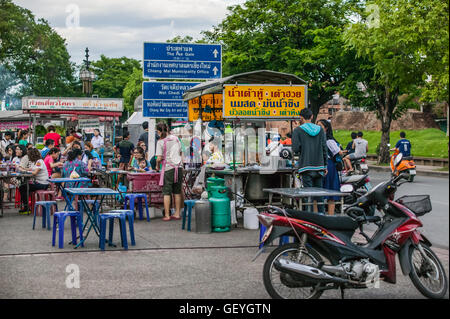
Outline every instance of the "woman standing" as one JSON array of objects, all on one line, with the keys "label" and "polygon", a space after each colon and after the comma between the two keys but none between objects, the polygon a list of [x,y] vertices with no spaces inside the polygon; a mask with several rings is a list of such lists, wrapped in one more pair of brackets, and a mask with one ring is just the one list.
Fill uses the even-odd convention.
[{"label": "woman standing", "polygon": [[94,129],[94,135],[91,140],[92,145],[94,149],[95,149],[97,153],[100,152],[101,154],[101,149],[104,148],[104,140],[100,133],[100,130],[98,129]]},{"label": "woman standing", "polygon": [[29,131],[27,130],[21,130],[18,137],[18,144],[21,145],[27,146],[28,145],[28,141]]},{"label": "woman standing", "polygon": [[[34,182],[29,184],[29,192],[40,190],[45,190],[49,187],[48,177],[48,173],[47,168],[44,162],[38,149],[33,148],[28,151],[28,157],[30,162],[31,168],[25,170],[31,172],[34,178]],[[22,204],[22,208],[18,213],[25,213],[29,214],[28,200],[27,193],[27,184],[22,184],[19,188]]]},{"label": "woman standing", "polygon": [[[326,120],[319,120],[318,125],[322,127],[326,134],[326,142],[328,149],[327,174],[323,182],[323,188],[333,190],[340,191],[340,184],[338,172],[336,168],[335,160],[336,156],[343,156],[343,153],[338,143],[334,138],[331,124]],[[335,207],[335,201],[340,199],[337,197],[330,196],[327,198],[328,210],[328,215],[334,215]]]},{"label": "woman standing", "polygon": [[[157,143],[155,156],[157,156],[156,165],[156,171],[159,171],[160,164],[162,164],[161,176],[159,185],[164,187],[163,188],[165,215],[162,221],[168,221],[172,219],[179,220],[181,208],[183,202],[182,189],[182,179],[183,173],[182,168],[181,145],[177,137],[169,134],[168,128],[165,123],[159,123],[157,126],[157,132],[160,137]],[[175,195],[175,203],[176,211],[174,216],[170,217],[170,208],[172,195]]]}]

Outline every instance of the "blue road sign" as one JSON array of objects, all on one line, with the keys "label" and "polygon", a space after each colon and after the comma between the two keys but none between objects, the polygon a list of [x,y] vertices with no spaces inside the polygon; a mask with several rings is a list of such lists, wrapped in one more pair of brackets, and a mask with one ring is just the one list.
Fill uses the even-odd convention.
[{"label": "blue road sign", "polygon": [[182,95],[183,95],[185,91],[200,83],[188,82],[153,82],[143,81],[143,117],[160,118],[184,118],[188,117],[188,103],[183,101]]},{"label": "blue road sign", "polygon": [[210,79],[221,78],[222,72],[222,52],[221,45],[213,44],[195,44],[173,43],[154,43],[144,42],[144,63],[143,74],[144,78],[165,79]]}]

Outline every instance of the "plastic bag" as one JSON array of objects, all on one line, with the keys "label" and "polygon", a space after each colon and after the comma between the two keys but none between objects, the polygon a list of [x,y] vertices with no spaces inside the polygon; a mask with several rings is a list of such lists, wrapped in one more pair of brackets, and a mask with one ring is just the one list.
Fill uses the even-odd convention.
[{"label": "plastic bag", "polygon": [[80,176],[76,171],[75,169],[71,172],[70,177],[71,179],[75,179],[80,178]]}]

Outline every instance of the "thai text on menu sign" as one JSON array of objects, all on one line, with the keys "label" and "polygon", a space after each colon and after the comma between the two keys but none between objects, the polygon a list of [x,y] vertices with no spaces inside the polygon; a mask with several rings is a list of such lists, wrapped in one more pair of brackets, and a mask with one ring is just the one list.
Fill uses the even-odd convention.
[{"label": "thai text on menu sign", "polygon": [[159,79],[170,79],[199,80],[216,79],[221,78],[222,72],[222,52],[221,45],[213,44],[194,44],[172,43],[156,43],[144,42],[144,63],[143,74],[144,78]]},{"label": "thai text on menu sign", "polygon": [[285,86],[281,85],[224,85],[223,98],[223,118],[230,118],[299,118],[301,110],[307,106],[307,90],[305,85],[289,85]]}]

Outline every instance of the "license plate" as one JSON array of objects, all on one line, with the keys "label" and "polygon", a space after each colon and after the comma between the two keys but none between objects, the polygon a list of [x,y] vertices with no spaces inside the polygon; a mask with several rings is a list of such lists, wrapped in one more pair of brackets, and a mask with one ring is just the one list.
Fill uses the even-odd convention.
[{"label": "license plate", "polygon": [[273,227],[273,225],[272,225],[268,228],[267,228],[262,238],[261,243],[264,243],[270,235],[272,231]]},{"label": "license plate", "polygon": [[361,169],[368,169],[368,165],[366,164],[360,164]]},{"label": "license plate", "polygon": [[416,175],[416,170],[409,170],[410,175]]}]

